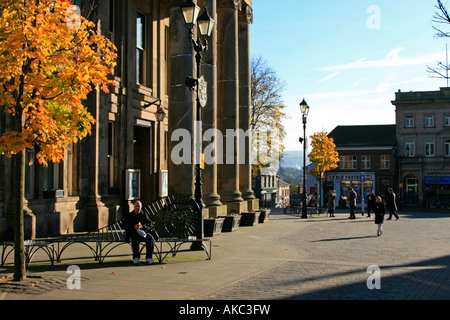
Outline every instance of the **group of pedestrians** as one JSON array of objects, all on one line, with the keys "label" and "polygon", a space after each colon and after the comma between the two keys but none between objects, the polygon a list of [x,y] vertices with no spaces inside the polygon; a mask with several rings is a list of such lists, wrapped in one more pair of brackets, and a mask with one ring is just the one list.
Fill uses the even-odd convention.
[{"label": "group of pedestrians", "polygon": [[[384,219],[387,209],[389,212],[389,217],[385,220],[391,220],[393,215],[398,221],[399,217],[397,213],[396,196],[392,189],[393,188],[389,188],[386,195],[385,204],[381,197],[374,194],[372,189],[369,193],[367,197],[367,212],[369,219],[371,216],[370,214],[373,210],[375,217],[375,223],[378,227],[377,232],[378,237],[383,234],[383,230],[382,226],[384,221]],[[350,214],[349,219],[356,219],[355,212],[356,203],[357,195],[353,188],[350,186],[348,200],[350,208]],[[336,194],[335,190],[331,190],[328,195],[328,212],[331,218],[336,216],[334,214],[335,210],[335,204]]]}]

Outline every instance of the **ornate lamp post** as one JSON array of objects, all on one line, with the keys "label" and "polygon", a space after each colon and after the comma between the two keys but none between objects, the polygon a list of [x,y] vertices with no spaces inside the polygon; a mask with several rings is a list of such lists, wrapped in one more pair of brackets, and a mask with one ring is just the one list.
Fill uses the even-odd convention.
[{"label": "ornate lamp post", "polygon": [[[208,50],[208,40],[211,35],[215,22],[209,15],[207,9],[205,8],[204,12],[199,18],[200,8],[192,0],[188,0],[180,7],[187,27],[189,31],[189,39],[191,42],[196,53],[197,78],[196,79],[189,77],[186,78],[186,84],[192,91],[196,89],[197,111],[196,119],[199,131],[199,134],[201,130],[201,108],[205,107],[207,98],[206,87],[206,83],[201,75],[201,52]],[[196,233],[198,239],[203,239],[203,232],[204,204],[202,198],[201,165],[198,158],[195,167],[195,189],[194,193],[195,199],[200,208],[199,223],[199,227]],[[199,156],[202,152],[201,138],[197,137],[196,142],[196,155]],[[194,27],[197,23],[198,27],[198,33],[197,40],[194,40]]]},{"label": "ornate lamp post", "polygon": [[307,118],[309,111],[310,108],[306,102],[304,98],[303,100],[300,104],[301,114],[302,112],[303,132],[303,138],[304,139],[300,138],[300,143],[304,142],[303,143],[303,185],[302,214],[301,218],[305,219],[307,218],[306,197],[306,128]]},{"label": "ornate lamp post", "polygon": [[161,148],[161,123],[164,119],[166,115],[163,107],[160,106],[156,112],[155,115],[158,124],[157,139],[157,146],[158,150],[157,155],[157,172],[158,176],[157,180],[158,186],[158,191],[157,189],[158,194],[157,197],[161,196],[161,183],[160,179],[161,179],[160,173],[161,169],[161,163],[160,165],[161,159],[160,152],[159,152]]}]

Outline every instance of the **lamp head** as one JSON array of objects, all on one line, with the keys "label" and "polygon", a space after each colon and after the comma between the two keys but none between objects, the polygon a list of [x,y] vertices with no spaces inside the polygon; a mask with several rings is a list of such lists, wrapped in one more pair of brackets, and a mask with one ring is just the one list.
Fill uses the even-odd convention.
[{"label": "lamp head", "polygon": [[310,108],[304,98],[303,100],[300,104],[300,108],[303,116],[304,115],[307,116],[309,112],[309,110]]}]

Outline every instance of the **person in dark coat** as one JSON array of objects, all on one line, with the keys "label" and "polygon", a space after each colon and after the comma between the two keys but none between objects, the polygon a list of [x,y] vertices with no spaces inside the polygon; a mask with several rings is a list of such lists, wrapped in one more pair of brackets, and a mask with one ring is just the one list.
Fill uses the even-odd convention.
[{"label": "person in dark coat", "polygon": [[370,212],[374,210],[374,207],[376,202],[376,198],[377,198],[373,192],[373,190],[370,190],[366,200],[367,200],[367,213],[369,218],[370,216]]},{"label": "person in dark coat", "polygon": [[154,262],[152,258],[154,247],[155,241],[152,235],[148,231],[148,226],[150,222],[145,216],[142,211],[142,205],[140,201],[136,201],[134,204],[134,210],[127,215],[125,219],[125,223],[126,239],[131,240],[131,244],[133,256],[134,264],[139,264],[140,254],[140,242],[146,242],[146,260],[148,264],[153,264]]},{"label": "person in dark coat", "polygon": [[330,215],[330,217],[335,217],[334,213],[335,211],[335,204],[336,194],[335,190],[330,190],[328,194],[328,201],[327,206],[328,212]]},{"label": "person in dark coat", "polygon": [[350,214],[349,219],[356,219],[355,214],[356,201],[357,195],[355,191],[354,191],[352,187],[350,187],[349,190],[349,195],[348,199],[350,208]]},{"label": "person in dark coat", "polygon": [[386,209],[381,197],[377,197],[373,209],[375,216],[375,224],[377,224],[378,225],[377,234],[379,236],[383,234],[383,230],[382,227],[384,220],[385,212],[386,214]]},{"label": "person in dark coat", "polygon": [[387,208],[389,211],[389,218],[386,220],[391,220],[393,214],[396,218],[396,220],[400,219],[397,213],[396,196],[392,189],[393,188],[389,188],[386,197],[386,204]]}]

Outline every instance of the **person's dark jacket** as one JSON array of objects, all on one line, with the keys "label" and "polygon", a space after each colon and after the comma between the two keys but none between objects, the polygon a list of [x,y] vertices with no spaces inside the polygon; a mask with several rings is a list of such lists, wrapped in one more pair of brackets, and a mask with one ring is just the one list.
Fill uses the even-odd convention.
[{"label": "person's dark jacket", "polygon": [[375,217],[375,224],[379,224],[384,222],[384,216],[386,212],[386,210],[385,206],[383,202],[376,202],[373,209],[374,209]]},{"label": "person's dark jacket", "polygon": [[386,196],[386,205],[387,207],[391,212],[396,211],[397,211],[396,198],[395,194],[393,193],[388,192]]},{"label": "person's dark jacket", "polygon": [[133,209],[133,211],[132,211],[126,215],[124,222],[124,226],[126,234],[125,235],[125,241],[129,243],[132,235],[137,233],[136,229],[133,227],[140,222],[142,226],[144,231],[149,232],[151,228],[151,223],[143,213],[142,210],[140,213],[136,214]]}]

